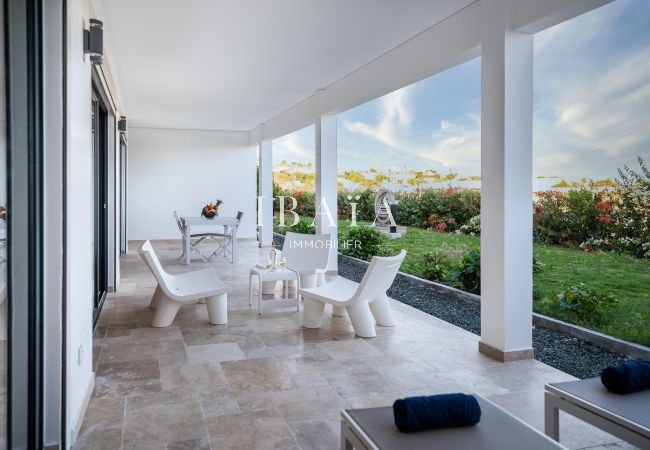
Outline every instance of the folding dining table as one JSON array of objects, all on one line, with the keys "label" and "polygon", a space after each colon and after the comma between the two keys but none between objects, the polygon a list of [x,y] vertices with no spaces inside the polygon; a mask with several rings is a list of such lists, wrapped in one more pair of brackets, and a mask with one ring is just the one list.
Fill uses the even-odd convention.
[{"label": "folding dining table", "polygon": [[[184,242],[185,247],[184,251],[186,264],[190,264],[190,237],[192,233],[192,227],[224,227],[224,235],[230,235],[230,245],[231,261],[233,264],[236,260],[237,236],[238,221],[236,217],[216,216],[216,217],[209,219],[202,217],[181,217],[185,237]],[[224,247],[226,244],[224,241]]]}]

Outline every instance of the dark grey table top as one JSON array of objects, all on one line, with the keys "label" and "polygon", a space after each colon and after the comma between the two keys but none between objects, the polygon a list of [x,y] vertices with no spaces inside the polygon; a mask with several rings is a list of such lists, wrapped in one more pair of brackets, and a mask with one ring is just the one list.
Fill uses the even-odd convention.
[{"label": "dark grey table top", "polygon": [[552,383],[548,386],[577,398],[606,412],[612,414],[641,426],[642,428],[650,429],[650,390],[646,390],[634,393],[622,395],[610,392],[603,386],[599,377],[569,382]]},{"label": "dark grey table top", "polygon": [[465,450],[500,450],[525,448],[529,450],[556,449],[564,448],[556,442],[525,424],[513,416],[481,397],[477,397],[482,410],[481,421],[475,426],[431,430],[415,433],[402,433],[395,427],[392,407],[386,407],[345,410],[379,448],[389,450],[425,450],[448,449]]}]

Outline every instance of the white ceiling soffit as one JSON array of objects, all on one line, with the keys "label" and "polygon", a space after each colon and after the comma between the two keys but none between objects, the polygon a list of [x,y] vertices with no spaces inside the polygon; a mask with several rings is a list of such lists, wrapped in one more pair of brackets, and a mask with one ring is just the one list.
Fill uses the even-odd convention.
[{"label": "white ceiling soffit", "polygon": [[169,128],[247,131],[339,79],[470,4],[473,0],[212,0],[103,0],[103,17],[130,125]]}]

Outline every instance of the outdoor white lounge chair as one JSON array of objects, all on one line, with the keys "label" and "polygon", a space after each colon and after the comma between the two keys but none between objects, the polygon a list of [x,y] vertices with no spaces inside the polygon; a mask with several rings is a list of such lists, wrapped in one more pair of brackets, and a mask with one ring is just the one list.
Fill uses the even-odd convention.
[{"label": "outdoor white lounge chair", "polygon": [[287,232],[285,238],[282,250],[282,254],[286,261],[286,267],[296,272],[300,275],[300,288],[310,288],[325,285],[325,273],[328,265],[329,257],[329,250],[328,245],[331,245],[331,234],[303,234],[291,232]]},{"label": "outdoor white lounge chair", "polygon": [[373,317],[379,326],[394,326],[395,322],[392,311],[386,292],[391,285],[406,255],[406,250],[402,250],[398,255],[390,257],[382,257],[374,256],[360,283],[356,283],[339,276],[333,281],[322,286],[311,288],[300,288],[300,293],[304,301],[303,326],[307,328],[320,328],[325,303],[331,304],[335,307],[345,307],[353,326],[356,335],[363,337],[376,337],[376,332]]},{"label": "outdoor white lounge chair", "polygon": [[147,240],[139,249],[139,253],[155,277],[158,283],[149,307],[156,310],[152,323],[152,327],[165,327],[171,325],[181,305],[205,299],[210,324],[227,324],[227,295],[230,289],[219,277],[212,267],[180,274],[169,274],[162,267],[152,247],[151,243]]}]

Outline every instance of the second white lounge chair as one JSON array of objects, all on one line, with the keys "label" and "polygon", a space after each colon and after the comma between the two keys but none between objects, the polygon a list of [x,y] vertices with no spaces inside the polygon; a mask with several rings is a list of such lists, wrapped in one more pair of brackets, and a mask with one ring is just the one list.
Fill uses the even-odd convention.
[{"label": "second white lounge chair", "polygon": [[227,324],[227,295],[230,291],[230,287],[223,282],[213,268],[208,268],[180,274],[169,274],[162,267],[152,247],[151,243],[147,240],[139,249],[139,253],[155,277],[158,283],[149,307],[156,310],[152,323],[153,328],[170,326],[182,304],[194,302],[205,299],[210,324]]},{"label": "second white lounge chair", "polygon": [[345,278],[339,276],[333,281],[321,286],[313,288],[304,288],[299,291],[304,301],[303,326],[307,328],[320,328],[325,303],[331,304],[335,307],[344,307],[347,311],[356,335],[363,337],[376,337],[374,322],[381,326],[394,326],[395,322],[392,311],[386,292],[390,287],[406,255],[406,250],[402,250],[398,255],[391,257],[382,257],[374,256],[360,283],[356,283]]},{"label": "second white lounge chair", "polygon": [[311,288],[325,284],[325,273],[327,269],[329,257],[329,250],[328,245],[332,245],[331,240],[331,234],[303,234],[291,232],[287,232],[285,238],[282,250],[282,254],[286,260],[286,266],[300,275],[300,286],[304,288]]}]

